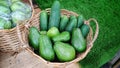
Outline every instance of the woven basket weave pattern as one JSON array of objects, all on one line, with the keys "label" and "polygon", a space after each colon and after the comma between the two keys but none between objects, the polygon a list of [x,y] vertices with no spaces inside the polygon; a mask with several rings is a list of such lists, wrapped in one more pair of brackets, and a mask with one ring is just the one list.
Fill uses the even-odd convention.
[{"label": "woven basket weave pattern", "polygon": [[[1,32],[0,37],[0,50],[4,52],[8,52],[11,51],[9,52],[13,51],[17,51],[18,49],[21,45],[20,40],[19,40],[16,28],[13,28],[15,29],[8,31],[10,30],[6,31],[0,31]],[[21,29],[20,31],[22,34],[23,31],[21,30],[25,28],[21,26],[20,29]]]}]

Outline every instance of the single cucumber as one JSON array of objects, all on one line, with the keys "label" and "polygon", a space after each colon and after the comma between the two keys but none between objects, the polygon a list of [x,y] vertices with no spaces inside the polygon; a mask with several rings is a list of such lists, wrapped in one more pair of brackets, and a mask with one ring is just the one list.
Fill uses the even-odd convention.
[{"label": "single cucumber", "polygon": [[84,23],[84,17],[81,15],[78,16],[78,21],[77,26],[78,28],[82,26]]},{"label": "single cucumber", "polygon": [[47,60],[48,61],[53,61],[55,56],[54,49],[52,47],[52,43],[48,36],[46,35],[40,35],[39,44],[39,52],[40,56]]},{"label": "single cucumber", "polygon": [[59,61],[65,62],[73,60],[75,57],[75,49],[69,44],[61,42],[56,42],[54,46],[54,49],[58,59],[59,59]]},{"label": "single cucumber", "polygon": [[71,42],[74,47],[76,50],[77,51],[81,53],[82,52],[86,50],[86,42],[82,34],[80,29],[79,28],[75,28],[72,32],[72,37]]},{"label": "single cucumber", "polygon": [[47,33],[47,31],[39,31],[40,35],[46,35]]},{"label": "single cucumber", "polygon": [[47,30],[48,20],[48,15],[46,11],[42,11],[40,14],[40,30]]},{"label": "single cucumber", "polygon": [[47,33],[47,36],[51,38],[52,38],[58,35],[59,34],[60,34],[59,30],[57,29],[59,28],[53,27],[49,29]]},{"label": "single cucumber", "polygon": [[39,41],[40,35],[38,29],[35,27],[31,27],[29,30],[29,36],[28,34],[29,40],[29,42],[32,47],[36,50],[40,49],[39,48]]},{"label": "single cucumber", "polygon": [[90,30],[89,26],[85,24],[81,27],[82,36],[83,34],[84,38],[86,38]]},{"label": "single cucumber", "polygon": [[77,27],[77,18],[73,15],[70,16],[70,21],[67,25],[65,29],[67,31],[72,32],[73,29]]},{"label": "single cucumber", "polygon": [[65,31],[60,34],[52,38],[52,39],[54,42],[59,41],[65,41],[63,42],[71,40],[70,39],[70,33],[66,31]]},{"label": "single cucumber", "polygon": [[60,27],[60,31],[64,31],[67,24],[69,20],[69,18],[67,16],[63,15],[62,17],[61,15]]},{"label": "single cucumber", "polygon": [[53,27],[57,27],[58,28],[59,27],[60,17],[61,13],[60,15],[60,5],[59,1],[55,1],[52,6],[51,9],[49,21],[49,28]]}]

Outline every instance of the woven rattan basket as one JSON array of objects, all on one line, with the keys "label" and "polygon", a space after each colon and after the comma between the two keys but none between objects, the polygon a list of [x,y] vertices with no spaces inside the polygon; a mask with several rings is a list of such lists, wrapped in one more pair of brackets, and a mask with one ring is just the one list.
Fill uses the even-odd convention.
[{"label": "woven rattan basket", "polygon": [[[25,21],[23,21],[23,24],[18,25],[15,27],[11,29],[0,30],[0,52],[16,52],[20,51],[20,50],[22,47],[26,42],[22,42],[21,40],[26,40],[21,36],[25,36],[23,35],[25,32],[25,25],[29,23],[29,20]],[[30,4],[30,5],[33,10],[32,0],[23,0],[23,2]],[[32,9],[32,15],[30,19],[33,17],[33,12],[34,12]]]},{"label": "woven rattan basket", "polygon": [[[90,19],[89,20],[84,22],[86,24],[90,26],[90,20],[91,21],[95,22],[96,26],[96,30],[94,35],[93,37],[93,32],[91,27],[90,27],[90,31],[86,39],[87,41],[87,48],[85,52],[78,54],[77,54],[75,59],[69,62],[62,62],[64,63],[60,62],[50,62],[45,60],[41,57],[34,53],[32,49],[26,48],[25,48],[20,52],[17,54],[13,54],[15,53],[9,54],[11,53],[7,54],[4,58],[4,55],[2,54],[0,54],[1,58],[0,59],[0,68],[80,68],[76,65],[74,65],[78,67],[71,66],[73,65],[80,61],[81,60],[85,58],[90,51],[93,46],[93,44],[97,38],[99,30],[98,24],[96,20],[92,18]],[[40,12],[34,16],[35,17],[31,19],[31,21],[27,27],[27,29],[29,29],[28,26],[30,27],[33,26],[37,26],[35,27],[39,28],[39,16]],[[79,15],[75,13],[64,9],[62,9],[61,12],[62,15],[67,15],[69,17],[70,15],[74,15],[77,16]],[[46,9],[47,12],[50,12],[50,9]],[[22,39],[21,41],[23,41]],[[28,42],[27,40],[26,42]]]},{"label": "woven rattan basket", "polygon": [[[90,31],[86,39],[87,41],[87,48],[85,52],[78,54],[77,55],[76,59],[73,60],[69,62],[60,63],[58,62],[49,62],[43,59],[39,56],[35,57],[39,59],[48,65],[53,66],[53,68],[58,68],[56,67],[60,68],[58,67],[63,68],[64,68],[68,65],[72,64],[73,63],[79,62],[81,60],[86,57],[86,56],[90,51],[93,46],[93,44],[97,38],[99,30],[98,24],[96,20],[93,18],[89,19],[88,21],[84,21],[85,24],[89,25],[90,29]],[[39,13],[35,15],[35,16],[30,23],[30,24],[34,24],[32,23],[37,24],[35,25],[38,29],[40,24],[39,23],[39,19],[40,11]],[[63,9],[61,11],[61,15],[65,15],[69,17],[71,16],[69,15],[73,15],[78,16],[78,14],[74,13],[74,12]],[[96,30],[94,36],[93,35],[93,31],[91,25],[90,27],[90,22],[93,21],[96,25]],[[48,13],[49,15],[50,11],[50,8],[46,9],[46,10]],[[32,54],[35,55],[37,54]]]}]

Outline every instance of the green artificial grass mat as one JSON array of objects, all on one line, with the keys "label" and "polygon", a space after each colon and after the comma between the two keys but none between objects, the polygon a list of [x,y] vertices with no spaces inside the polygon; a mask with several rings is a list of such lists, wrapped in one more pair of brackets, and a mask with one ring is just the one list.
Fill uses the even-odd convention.
[{"label": "green artificial grass mat", "polygon": [[[94,46],[91,50],[91,51],[87,56],[86,58],[79,62],[82,67],[85,68],[98,68],[105,63],[113,58],[115,54],[119,49],[120,51],[120,4],[119,0],[59,0],[61,4],[61,8],[71,10],[69,11],[73,11],[79,14],[81,14],[88,20],[89,18],[93,18],[97,19],[97,20],[99,23],[99,35],[97,39],[94,44]],[[42,10],[46,8],[50,8],[54,0],[41,0],[41,8]],[[95,31],[95,26],[93,23],[92,25]]]}]

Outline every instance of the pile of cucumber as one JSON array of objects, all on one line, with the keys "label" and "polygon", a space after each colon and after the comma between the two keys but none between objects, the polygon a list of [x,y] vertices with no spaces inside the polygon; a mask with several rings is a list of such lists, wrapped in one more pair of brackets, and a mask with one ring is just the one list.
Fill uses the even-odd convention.
[{"label": "pile of cucumber", "polygon": [[21,0],[0,0],[0,29],[10,29],[14,27],[18,24],[20,24],[24,21],[29,19],[31,17],[32,11],[30,5],[27,4],[22,2]]},{"label": "pile of cucumber", "polygon": [[48,15],[48,14],[45,10],[41,11],[40,15],[39,19],[40,17],[40,31],[35,27],[34,26],[29,29],[29,43],[34,49],[35,53],[36,53],[46,60],[49,61],[66,62],[70,61],[76,58],[76,54],[81,53],[85,51],[87,46],[86,40],[85,40],[87,35],[88,35],[90,29],[88,25],[84,24],[84,17],[81,15],[80,15],[77,17],[73,15],[72,15],[69,17],[68,17],[65,15],[61,15],[60,6],[60,5],[59,1],[55,1],[52,6],[51,9],[50,15]]}]

